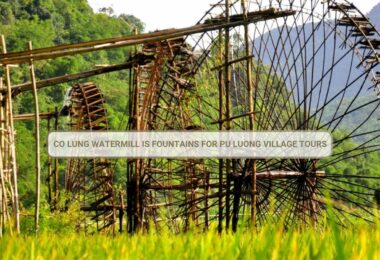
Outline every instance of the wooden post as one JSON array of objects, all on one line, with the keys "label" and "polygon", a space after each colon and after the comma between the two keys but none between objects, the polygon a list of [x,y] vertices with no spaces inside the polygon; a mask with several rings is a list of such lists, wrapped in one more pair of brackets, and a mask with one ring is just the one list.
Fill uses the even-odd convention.
[{"label": "wooden post", "polygon": [[206,168],[204,164],[203,164],[204,182],[205,187],[204,190],[204,196],[205,218],[205,230],[208,230],[209,226],[209,198],[208,200],[210,189],[210,185],[209,187],[210,181],[210,175],[207,168]]},{"label": "wooden post", "polygon": [[[136,217],[137,223],[137,230],[140,231],[142,230],[142,211],[140,203],[140,184],[142,160],[137,158],[136,163],[135,173],[136,183],[136,211],[137,219]],[[136,78],[137,83],[136,84],[136,94],[135,98],[136,106],[136,130],[139,131],[140,129],[140,118],[141,120],[140,113],[140,109],[139,84],[138,76]],[[139,74],[137,72],[136,75],[138,75]]]},{"label": "wooden post", "polygon": [[[48,202],[50,206],[51,211],[53,211],[52,196],[52,188],[51,184],[52,170],[52,159],[49,155],[48,157],[48,172],[47,176],[48,188]],[[47,126],[48,134],[51,130],[51,117],[49,117],[47,122]]]},{"label": "wooden post", "polygon": [[[0,150],[0,214],[0,237],[4,236],[3,235],[3,229],[6,225],[7,219],[7,208],[8,202],[5,183],[4,167],[3,162],[3,150],[4,144],[3,139],[3,133],[4,126],[3,122],[5,119],[3,116],[3,96],[4,95],[0,94],[0,104],[1,102],[0,111],[0,118],[1,122],[0,124],[1,128],[1,132],[0,137],[1,137]],[[3,87],[3,78],[0,78],[0,89],[4,88]]]},{"label": "wooden post", "polygon": [[[231,114],[230,107],[231,103],[230,96],[230,85],[231,77],[229,61],[230,61],[230,28],[226,26],[225,31],[225,42],[224,49],[225,47],[224,58],[224,83],[226,99],[226,129],[227,131],[231,130]],[[227,180],[226,191],[226,229],[229,230],[230,220],[230,199],[231,193],[230,195],[231,179],[231,160],[227,158],[226,163],[226,176]],[[228,23],[230,19],[230,11],[229,13],[230,5],[230,0],[225,0],[225,10],[226,22]]]},{"label": "wooden post", "polygon": [[[130,200],[131,205],[127,205],[127,207],[131,207],[130,210],[131,217],[130,226],[130,231],[133,232],[138,231],[142,231],[143,227],[141,200],[140,188],[141,172],[143,160],[137,159],[132,162],[130,170],[131,180],[129,180],[133,183],[132,188],[126,196],[134,196]],[[133,130],[137,131],[141,130],[141,126],[140,97],[140,92],[139,94],[140,86],[139,76],[140,72],[140,68],[137,64],[133,68],[133,77],[132,84],[133,94],[131,99],[132,105],[131,117],[133,118]],[[134,52],[137,53],[137,47],[135,44],[134,48]],[[138,33],[137,29],[133,30],[136,36]]]},{"label": "wooden post", "polygon": [[[251,58],[246,60],[247,88],[248,86],[248,104],[250,116],[249,119],[249,128],[252,132],[254,129],[255,115],[255,111],[253,95],[252,69],[253,67]],[[256,225],[256,218],[257,188],[257,177],[256,160],[253,160],[251,180],[252,191],[251,198],[251,223],[254,228]],[[244,34],[245,48],[246,56],[248,57],[252,55],[249,40],[249,25],[245,23],[244,28]],[[247,4],[246,0],[241,0],[242,9],[243,11],[244,19],[248,19],[247,15],[248,13],[247,8]]]},{"label": "wooden post", "polygon": [[122,192],[120,192],[120,200],[119,217],[119,232],[122,233],[123,231],[123,227],[124,211],[124,200]]},{"label": "wooden post", "polygon": [[[40,148],[40,122],[39,109],[37,89],[35,74],[33,60],[31,57],[29,64],[30,74],[31,81],[33,86],[34,107],[35,113],[35,139],[36,145],[35,149],[36,155],[36,185],[35,208],[35,214],[34,218],[35,222],[35,232],[38,233],[39,223],[39,217],[40,199],[41,179]],[[30,40],[28,45],[30,52],[32,49],[32,43]]]},{"label": "wooden post", "polygon": [[[54,160],[54,195],[53,208],[55,211],[58,207],[59,193],[59,173],[58,164],[58,160],[56,157]],[[59,118],[58,108],[56,106],[55,109],[55,123],[54,128],[56,132],[58,130]]]},{"label": "wooden post", "polygon": [[[222,234],[223,228],[223,213],[224,209],[223,196],[223,173],[224,163],[223,159],[219,159],[219,163],[218,194],[218,232]],[[219,131],[223,130],[223,121],[224,115],[223,100],[224,94],[223,79],[223,75],[222,70],[219,70],[218,78],[219,98]],[[222,32],[220,29],[219,34],[219,49],[220,63],[224,62],[223,61],[222,56]]]},{"label": "wooden post", "polygon": [[[142,231],[142,214],[140,202],[140,187],[141,169],[142,159],[136,159],[133,169],[132,175],[133,173],[132,179],[134,182],[135,191],[133,204],[134,206],[134,231]],[[137,65],[134,70],[134,97],[133,95],[134,112],[133,117],[134,115],[135,123],[134,130],[139,131],[140,129],[141,118],[140,111],[140,99],[139,86],[140,84],[138,74],[139,76],[139,68]]]},{"label": "wooden post", "polygon": [[[133,227],[132,206],[132,188],[131,186],[133,178],[132,179],[133,167],[133,163],[131,160],[127,160],[127,165],[126,176],[127,176],[126,187],[126,229],[128,233],[132,233],[133,231]],[[133,120],[134,118],[134,106],[133,102],[134,98],[134,78],[133,73],[134,69],[130,68],[129,71],[129,96],[128,94],[129,102],[128,100],[129,108],[129,121],[128,125],[129,125],[131,129],[133,127],[130,126],[134,124]]]},{"label": "wooden post", "polygon": [[[6,99],[7,103],[6,108],[6,129],[8,136],[8,147],[7,152],[9,152],[9,156],[5,155],[9,160],[10,165],[8,170],[11,170],[12,173],[13,189],[12,193],[13,197],[12,201],[13,203],[13,209],[16,231],[19,235],[20,231],[20,223],[19,202],[18,191],[17,170],[16,159],[14,130],[13,113],[12,98],[11,87],[10,70],[8,65],[5,65],[4,68],[6,83],[7,92]],[[7,53],[5,38],[2,34],[1,39],[2,53],[5,54]]]}]

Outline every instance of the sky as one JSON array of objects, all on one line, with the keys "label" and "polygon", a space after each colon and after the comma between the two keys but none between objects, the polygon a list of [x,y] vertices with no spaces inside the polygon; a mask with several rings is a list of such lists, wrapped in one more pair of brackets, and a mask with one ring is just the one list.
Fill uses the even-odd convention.
[{"label": "sky", "polygon": [[[179,28],[194,25],[210,7],[210,5],[217,2],[219,0],[87,0],[95,11],[102,7],[112,7],[116,14],[120,14],[122,13],[134,15],[145,23],[146,27],[146,31],[153,31],[157,29]],[[350,0],[364,13],[368,13],[376,4],[380,3],[380,0]]]}]

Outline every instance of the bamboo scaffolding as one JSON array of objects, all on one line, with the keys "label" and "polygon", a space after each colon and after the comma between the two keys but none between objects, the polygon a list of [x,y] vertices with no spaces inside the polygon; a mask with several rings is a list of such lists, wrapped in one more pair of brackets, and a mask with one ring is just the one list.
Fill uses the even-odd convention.
[{"label": "bamboo scaffolding", "polygon": [[[6,102],[1,105],[5,106],[6,114],[5,122],[5,127],[7,134],[7,145],[3,148],[7,147],[5,156],[4,154],[5,169],[11,170],[12,178],[12,183],[10,183],[10,188],[12,196],[12,203],[14,218],[15,228],[17,233],[20,234],[20,222],[19,203],[18,190],[17,171],[16,158],[14,130],[13,115],[13,111],[11,89],[11,85],[10,72],[9,65],[3,65],[4,67],[7,92],[6,97]],[[6,44],[5,42],[5,38],[2,34],[1,39],[1,44],[3,56],[7,54]]]}]

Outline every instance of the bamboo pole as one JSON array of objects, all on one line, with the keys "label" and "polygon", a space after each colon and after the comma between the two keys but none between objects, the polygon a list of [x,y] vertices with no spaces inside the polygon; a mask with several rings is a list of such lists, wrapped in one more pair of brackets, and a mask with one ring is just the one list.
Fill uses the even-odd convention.
[{"label": "bamboo pole", "polygon": [[[254,127],[255,119],[255,111],[253,95],[252,69],[253,65],[252,64],[252,58],[246,60],[247,88],[248,86],[248,104],[250,116],[249,117],[249,126],[251,131],[253,131],[255,126]],[[252,191],[251,200],[251,223],[254,228],[256,225],[256,215],[257,191],[256,160],[253,160],[251,180]],[[252,55],[249,43],[249,25],[245,23],[244,28],[245,55],[251,57]],[[246,0],[241,0],[242,9],[243,11],[244,19],[248,19],[247,14],[247,4]]]},{"label": "bamboo pole", "polygon": [[[136,231],[141,232],[143,229],[143,218],[141,200],[141,195],[140,191],[141,185],[140,185],[143,162],[144,161],[138,158],[135,162],[134,172],[135,176],[134,175],[135,181],[135,199],[134,203],[135,207],[136,221],[135,223],[136,227]],[[143,130],[142,125],[142,116],[140,108],[142,105],[140,101],[140,81],[139,77],[140,73],[140,67],[135,63],[134,70],[134,90],[135,90],[133,102],[134,106],[135,130],[139,131]],[[137,27],[134,30],[134,37],[139,37]],[[137,46],[135,43],[134,48],[134,52],[136,56],[137,53]]]},{"label": "bamboo pole", "polygon": [[[58,208],[59,190],[59,173],[58,164],[58,160],[56,157],[54,160],[54,200],[53,205],[54,205],[53,209],[55,210]],[[58,131],[59,118],[59,114],[58,109],[59,108],[55,107],[55,123],[54,127],[55,131]]]},{"label": "bamboo pole", "polygon": [[[35,213],[34,217],[35,223],[35,232],[38,233],[39,225],[39,220],[40,200],[41,178],[41,173],[40,150],[40,121],[39,110],[38,97],[36,80],[33,59],[30,59],[29,63],[30,75],[31,80],[33,88],[34,105],[35,115],[35,139],[36,145],[35,149],[36,155],[36,184],[35,207]],[[31,51],[32,49],[32,43],[30,40],[28,46]]]},{"label": "bamboo pole", "polygon": [[[231,114],[230,107],[231,103],[230,96],[230,90],[231,74],[229,62],[230,62],[230,28],[226,26],[225,30],[224,61],[225,66],[224,67],[224,83],[226,99],[226,118],[228,119],[226,123],[226,129],[227,131],[231,130],[231,119],[230,121]],[[227,158],[226,163],[226,176],[227,180],[226,191],[226,229],[229,230],[230,220],[230,200],[231,192],[230,194],[231,182],[231,160]],[[230,0],[225,0],[225,14],[226,22],[229,23],[230,21]]]},{"label": "bamboo pole", "polygon": [[[5,129],[5,123],[6,119],[5,114],[5,108],[6,102],[3,101],[6,101],[6,95],[2,93],[5,89],[3,83],[3,79],[4,78],[0,77],[0,116],[0,127],[1,129]],[[4,148],[5,144],[5,138],[4,134],[0,134],[0,145],[2,149]],[[0,159],[4,160],[4,154]]]},{"label": "bamboo pole", "polygon": [[[4,237],[3,236],[3,226],[5,225],[4,222],[3,214],[2,210],[3,204],[2,198],[0,193],[0,213],[1,213],[0,216],[0,238]],[[1,194],[2,191],[0,191]]]},{"label": "bamboo pole", "polygon": [[[14,121],[23,121],[34,120],[36,115],[33,113],[29,113],[31,114],[20,114],[14,115]],[[45,119],[43,120],[48,120],[48,124],[49,124],[52,118],[55,117],[55,113],[53,112],[44,112],[46,113],[41,113],[39,114],[40,120]],[[51,127],[49,128],[48,126],[48,129],[51,129]]]},{"label": "bamboo pole", "polygon": [[[126,231],[129,233],[133,233],[132,208],[131,184],[133,180],[132,175],[131,177],[133,170],[133,162],[128,160],[127,161],[127,169],[126,174],[127,178],[126,185]],[[129,68],[129,85],[128,106],[129,120],[128,124],[129,128],[128,130],[133,130],[133,122],[134,114],[134,102],[133,104],[134,96],[134,82],[135,84],[134,75],[134,68]]]},{"label": "bamboo pole", "polygon": [[120,200],[119,217],[119,233],[122,233],[123,232],[123,228],[124,206],[125,208],[124,203],[124,198],[122,192],[120,192]]},{"label": "bamboo pole", "polygon": [[[49,155],[48,158],[48,173],[47,177],[48,187],[48,202],[50,206],[51,212],[53,208],[52,205],[52,188],[51,184],[52,170],[52,159]],[[51,130],[51,117],[48,118],[47,126],[48,134]]]},{"label": "bamboo pole", "polygon": [[[10,169],[12,169],[12,174],[13,188],[12,193],[13,201],[13,210],[14,214],[15,226],[17,234],[21,233],[20,232],[20,221],[19,204],[18,189],[17,170],[16,159],[14,130],[13,113],[12,98],[11,91],[11,87],[10,70],[8,65],[5,65],[4,68],[6,79],[6,83],[7,93],[6,98],[7,102],[6,109],[6,127],[8,135],[8,140],[9,144],[8,148],[10,164]],[[5,39],[4,35],[1,35],[1,41],[2,51],[3,55],[7,53]]]},{"label": "bamboo pole", "polygon": [[205,185],[204,191],[205,205],[204,203],[205,211],[205,230],[208,230],[209,228],[209,200],[208,198],[210,190],[210,174],[204,164],[203,165],[203,169],[205,181],[204,185]]},{"label": "bamboo pole", "polygon": [[[5,181],[4,169],[3,160],[3,143],[4,145],[3,138],[3,134],[0,135],[1,140],[0,147],[0,200],[0,237],[4,236],[3,235],[3,230],[6,225],[7,217],[7,207],[8,203],[6,190]],[[3,116],[3,106],[4,105],[1,105],[0,110],[1,129],[5,129],[3,127],[3,120],[6,120]],[[4,79],[0,78],[0,89],[4,88],[3,87],[3,80]],[[0,96],[0,102],[3,104],[3,95],[1,93]]]},{"label": "bamboo pole", "polygon": [[[218,191],[218,231],[220,234],[223,230],[223,213],[224,209],[223,200],[223,175],[224,161],[223,159],[219,159],[219,167],[218,184],[219,182]],[[218,76],[219,99],[219,130],[222,131],[223,129],[223,120],[224,116],[223,101],[224,94],[223,79],[223,74],[222,70],[220,70]],[[222,62],[222,32],[220,29],[219,34],[219,50],[220,62]]]},{"label": "bamboo pole", "polygon": [[[140,188],[141,168],[142,160],[137,158],[135,166],[135,181],[136,189],[135,200],[136,212],[137,230],[140,231],[142,230],[142,218],[140,200]],[[137,71],[135,74],[135,93],[134,97],[135,111],[136,129],[134,129],[138,131],[141,130],[140,127],[141,120],[140,109],[139,84],[140,85],[139,79],[138,77],[139,73]]]}]

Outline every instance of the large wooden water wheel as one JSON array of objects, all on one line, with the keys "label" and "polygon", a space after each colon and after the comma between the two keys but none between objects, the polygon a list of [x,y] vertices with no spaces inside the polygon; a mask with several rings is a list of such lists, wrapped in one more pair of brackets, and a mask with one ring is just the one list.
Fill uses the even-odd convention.
[{"label": "large wooden water wheel", "polygon": [[[115,218],[115,213],[112,165],[107,159],[99,159],[87,158],[85,159],[70,159],[68,162],[65,177],[65,188],[72,196],[71,200],[75,200],[80,202],[81,210],[85,213],[79,227],[85,229],[86,232],[114,230]],[[76,84],[70,91],[69,96],[70,96],[69,103],[67,107],[70,120],[70,128],[74,131],[105,131],[109,130],[107,115],[104,105],[104,98],[98,87],[93,83]]]}]

